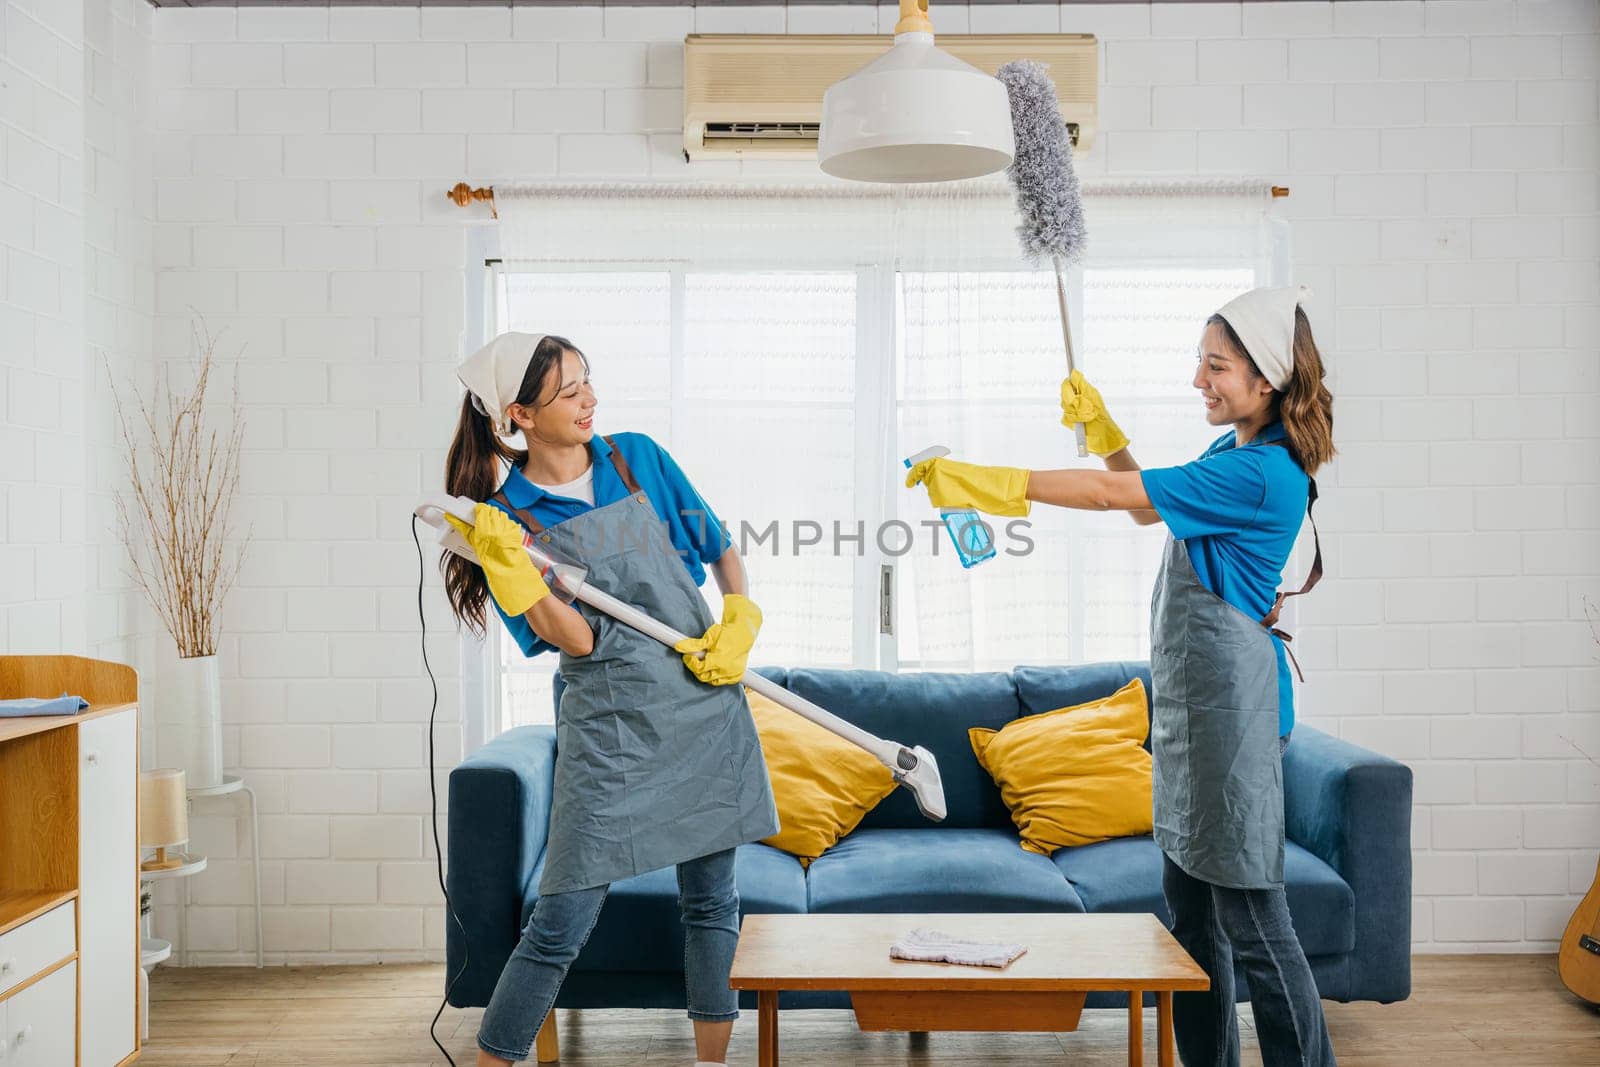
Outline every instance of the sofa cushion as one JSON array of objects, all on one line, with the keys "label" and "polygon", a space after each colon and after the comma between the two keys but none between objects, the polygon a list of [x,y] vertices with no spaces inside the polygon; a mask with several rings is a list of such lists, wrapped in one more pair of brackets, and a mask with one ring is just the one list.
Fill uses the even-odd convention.
[{"label": "sofa cushion", "polygon": [[891,772],[871,754],[751,689],[746,694],[762,750],[779,819],[779,832],[761,841],[797,857],[804,867],[857,827],[866,813],[897,787]]},{"label": "sofa cushion", "polygon": [[1152,757],[1142,746],[1150,726],[1143,683],[1136,678],[1112,695],[1085,704],[1019,718],[998,731],[976,728],[969,731],[975,756],[997,782],[1027,851],[1047,855],[1064,846],[1080,846],[1113,838],[1152,833]]},{"label": "sofa cushion", "polygon": [[[1017,717],[1020,708],[1010,676],[998,673],[970,674],[893,674],[877,671],[796,669],[789,670],[787,686],[794,692],[879,737],[911,746],[924,745],[937,760],[945,791],[948,810],[944,828],[986,827],[1011,829],[1011,820],[992,778],[977,764],[966,733],[970,727],[1000,728]],[[860,827],[922,829],[933,825],[918,810],[908,790],[898,788],[867,814]]]},{"label": "sofa cushion", "polygon": [[1141,679],[1147,693],[1152,689],[1148,661],[1120,661],[1070,666],[1016,667],[1011,676],[1015,684],[1023,715],[1036,715],[1063,707],[1081,704],[1111,695],[1136,677]]},{"label": "sofa cushion", "polygon": [[[1168,925],[1172,920],[1162,892],[1162,854],[1151,837],[1119,839],[1056,851],[1050,859],[1067,876],[1089,912],[1155,913]],[[1285,878],[1288,901],[1295,929],[1307,956],[1347,953],[1354,948],[1354,896],[1348,884],[1326,863],[1291,841],[1286,845]]]},{"label": "sofa cushion", "polygon": [[[670,866],[612,884],[593,933],[574,965],[574,970],[683,973],[684,940],[675,868]],[[755,842],[738,847],[735,876],[741,903],[741,916],[754,913],[798,913],[806,911],[806,891],[803,871],[794,856]],[[533,891],[523,906],[522,922],[525,927],[538,895]]]},{"label": "sofa cushion", "polygon": [[859,829],[810,865],[806,878],[810,912],[870,913],[875,912],[1082,912],[1084,905],[1068,881],[1046,857],[1020,850],[1015,830],[934,828],[926,829]]}]

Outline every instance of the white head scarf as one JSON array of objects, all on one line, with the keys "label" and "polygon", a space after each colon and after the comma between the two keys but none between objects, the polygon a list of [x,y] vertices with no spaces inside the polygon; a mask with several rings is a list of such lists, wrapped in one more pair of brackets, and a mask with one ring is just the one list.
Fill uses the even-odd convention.
[{"label": "white head scarf", "polygon": [[1313,294],[1306,285],[1282,288],[1258,288],[1245,293],[1224,305],[1217,313],[1227,321],[1260,371],[1276,390],[1283,390],[1291,379],[1293,370],[1293,345],[1297,307]]},{"label": "white head scarf", "polygon": [[457,370],[458,378],[471,393],[475,407],[490,419],[497,434],[507,437],[517,431],[507,415],[507,409],[517,398],[536,348],[546,335],[508,332],[496,337],[476,352],[459,363]]}]

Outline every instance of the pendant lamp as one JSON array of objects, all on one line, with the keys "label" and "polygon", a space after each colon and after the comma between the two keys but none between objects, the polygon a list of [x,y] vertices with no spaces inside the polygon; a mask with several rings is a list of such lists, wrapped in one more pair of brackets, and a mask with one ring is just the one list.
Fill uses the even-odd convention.
[{"label": "pendant lamp", "polygon": [[886,54],[829,88],[824,95],[818,147],[820,169],[835,177],[872,182],[937,182],[979,177],[1009,166],[1015,152],[1008,94],[997,79],[936,47],[925,0],[901,0],[893,45]]}]

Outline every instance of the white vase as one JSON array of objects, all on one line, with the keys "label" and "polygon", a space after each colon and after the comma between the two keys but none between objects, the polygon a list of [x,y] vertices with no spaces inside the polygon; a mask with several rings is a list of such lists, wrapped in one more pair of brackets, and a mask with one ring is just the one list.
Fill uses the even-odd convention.
[{"label": "white vase", "polygon": [[218,659],[215,655],[184,658],[170,656],[163,662],[156,702],[158,755],[163,765],[184,769],[188,789],[213,787],[223,783],[223,766],[220,715],[220,689]]}]

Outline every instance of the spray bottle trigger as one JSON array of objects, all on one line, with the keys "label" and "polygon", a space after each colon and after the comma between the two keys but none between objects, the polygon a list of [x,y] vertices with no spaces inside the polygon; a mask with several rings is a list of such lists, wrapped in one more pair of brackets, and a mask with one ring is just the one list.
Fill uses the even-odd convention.
[{"label": "spray bottle trigger", "polygon": [[950,450],[945,446],[935,445],[918,452],[904,460],[904,466],[909,469],[926,460],[945,457],[950,454]]}]

